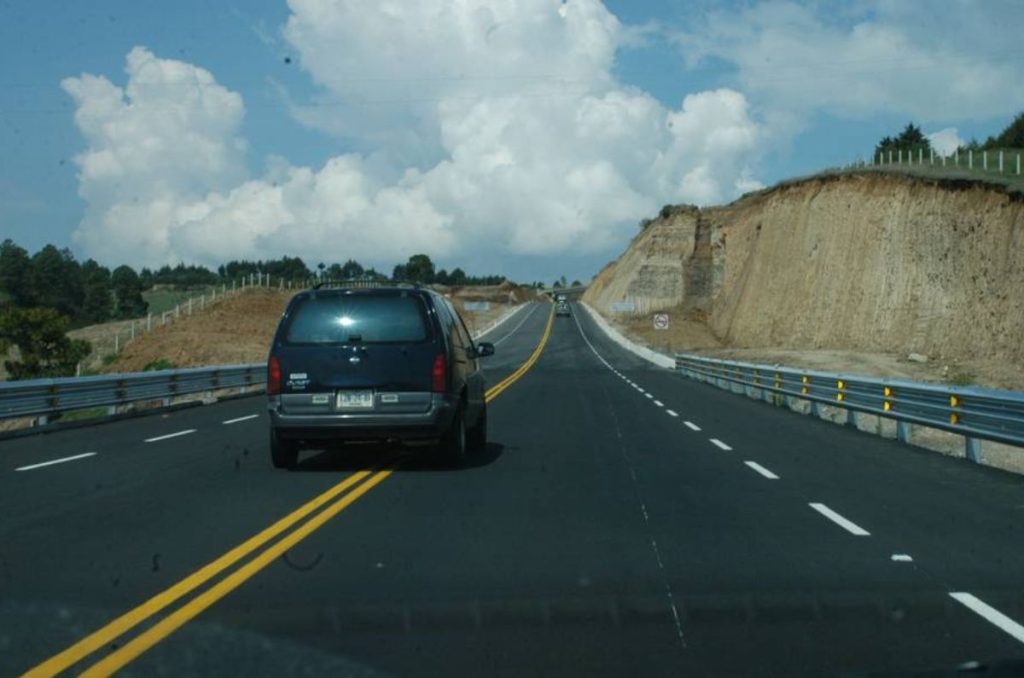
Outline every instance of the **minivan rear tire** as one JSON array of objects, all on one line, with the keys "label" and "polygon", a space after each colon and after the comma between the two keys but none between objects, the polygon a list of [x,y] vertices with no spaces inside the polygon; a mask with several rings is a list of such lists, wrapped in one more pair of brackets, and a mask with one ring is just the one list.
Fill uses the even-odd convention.
[{"label": "minivan rear tire", "polygon": [[293,468],[297,465],[299,449],[297,442],[289,440],[283,439],[273,430],[270,431],[270,440],[271,460],[274,467],[288,469]]},{"label": "minivan rear tire", "polygon": [[457,468],[463,464],[466,458],[467,432],[465,427],[464,410],[460,406],[456,411],[449,427],[435,448],[435,457],[440,464],[446,467]]},{"label": "minivan rear tire", "polygon": [[487,441],[487,409],[486,404],[482,406],[476,424],[469,431],[467,435],[467,442],[468,452],[472,454],[482,453],[486,449]]}]

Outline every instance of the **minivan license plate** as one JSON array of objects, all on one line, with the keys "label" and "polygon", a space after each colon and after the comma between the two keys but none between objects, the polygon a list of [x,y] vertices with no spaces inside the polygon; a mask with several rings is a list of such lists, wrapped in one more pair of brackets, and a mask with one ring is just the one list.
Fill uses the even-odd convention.
[{"label": "minivan license plate", "polygon": [[362,391],[339,391],[337,394],[337,409],[353,410],[372,409],[374,404],[374,396],[373,391],[367,390]]}]

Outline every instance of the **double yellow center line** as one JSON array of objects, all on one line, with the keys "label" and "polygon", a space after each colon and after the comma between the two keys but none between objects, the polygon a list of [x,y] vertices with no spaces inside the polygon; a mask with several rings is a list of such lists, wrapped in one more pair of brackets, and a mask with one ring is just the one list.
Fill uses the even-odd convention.
[{"label": "double yellow center line", "polygon": [[545,329],[537,346],[527,360],[518,368],[504,379],[496,384],[487,391],[485,395],[485,400],[489,402],[498,396],[513,383],[523,376],[536,362],[542,353],[551,333],[554,317],[554,308],[551,309]]},{"label": "double yellow center line", "polygon": [[[358,471],[195,572],[30,670],[23,675],[31,677],[51,676],[66,670],[194,591],[281,535],[285,535],[229,574],[84,671],[83,676],[108,676],[120,669],[191,620],[292,548],[393,473],[397,465],[392,463],[390,467]],[[531,355],[518,369],[486,392],[485,399],[489,402],[524,375],[540,357],[551,333],[553,317],[553,309],[542,337]],[[302,521],[319,510],[321,511],[300,525]]]}]

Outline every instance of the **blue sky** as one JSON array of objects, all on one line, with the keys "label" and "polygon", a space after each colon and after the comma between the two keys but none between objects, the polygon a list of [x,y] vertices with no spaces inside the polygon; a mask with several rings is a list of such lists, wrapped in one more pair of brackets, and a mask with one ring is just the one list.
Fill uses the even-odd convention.
[{"label": "blue sky", "polygon": [[[666,202],[723,203],[749,188],[865,157],[878,139],[915,119],[928,133],[951,128],[963,139],[997,133],[1024,104],[1019,86],[1024,56],[1015,29],[1024,24],[1024,5],[1018,2],[660,2],[572,0],[560,17],[552,0],[511,0],[482,24],[486,40],[475,34],[478,15],[448,18],[458,29],[423,18],[425,2],[410,2],[408,17],[379,16],[370,4],[343,0],[335,22],[319,0],[255,1],[234,5],[187,0],[175,4],[126,2],[61,3],[0,1],[0,233],[33,251],[49,241],[108,263],[156,264],[181,260],[215,264],[226,258],[300,256],[331,261],[354,257],[385,268],[422,249],[442,264],[481,273],[498,271],[519,279],[587,278],[625,247],[639,220]],[[198,69],[211,75],[227,116],[175,102]],[[86,80],[62,87],[62,80],[98,75],[118,87],[157,78],[139,99],[111,109],[109,93]],[[588,136],[568,129],[594,111],[595,101],[604,106]],[[99,112],[83,128],[74,113],[92,106]],[[126,74],[127,55],[138,46],[134,70]],[[204,167],[202,152],[214,148],[215,161]],[[160,122],[172,109],[176,127]],[[146,157],[139,148],[166,149]]]}]

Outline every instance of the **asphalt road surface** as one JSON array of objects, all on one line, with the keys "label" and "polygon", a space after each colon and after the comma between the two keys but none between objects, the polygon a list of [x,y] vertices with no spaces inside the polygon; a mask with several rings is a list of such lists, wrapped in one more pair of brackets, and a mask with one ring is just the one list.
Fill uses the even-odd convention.
[{"label": "asphalt road surface", "polygon": [[298,470],[280,472],[270,467],[264,398],[252,397],[73,430],[0,441],[0,673],[162,675],[832,675],[945,674],[971,660],[1016,676],[1024,667],[1024,479],[778,409],[657,369],[612,344],[577,306],[573,318],[552,318],[548,303],[528,307],[491,334],[498,353],[486,363],[491,391],[488,450],[459,470],[442,470],[405,451],[374,445],[305,452]]}]

